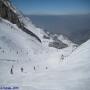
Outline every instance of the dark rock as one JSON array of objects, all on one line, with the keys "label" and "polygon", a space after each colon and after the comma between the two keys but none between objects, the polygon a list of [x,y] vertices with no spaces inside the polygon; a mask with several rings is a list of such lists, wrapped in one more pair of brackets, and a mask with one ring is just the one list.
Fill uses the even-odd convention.
[{"label": "dark rock", "polygon": [[49,43],[49,47],[53,47],[59,49],[65,48],[69,46],[66,44],[65,44],[59,40],[57,40]]}]

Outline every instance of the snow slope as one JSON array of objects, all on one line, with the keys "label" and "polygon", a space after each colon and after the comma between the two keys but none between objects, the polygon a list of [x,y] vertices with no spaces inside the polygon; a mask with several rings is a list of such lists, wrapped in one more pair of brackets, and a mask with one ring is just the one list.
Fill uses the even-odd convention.
[{"label": "snow slope", "polygon": [[[67,38],[62,35],[56,35],[58,39],[59,40],[68,45],[68,47],[61,49],[54,48],[52,47],[48,47],[49,43],[54,41],[53,36],[53,35],[48,39],[43,38],[43,37],[45,34],[48,38],[48,33],[45,33],[42,29],[35,27],[29,19],[25,17],[14,7],[9,3],[9,7],[17,14],[20,20],[24,23],[25,27],[37,35],[41,39],[42,43],[38,42],[35,38],[24,32],[14,24],[13,24],[8,21],[1,18],[0,19],[0,87],[18,87],[19,90],[90,90],[90,85],[89,87],[90,79],[90,70],[89,72],[90,64],[90,40],[89,40],[77,48],[76,49],[77,45],[72,42]],[[13,64],[13,74],[10,73],[12,66]],[[21,68],[23,67],[23,72],[21,72]]]},{"label": "snow slope", "polygon": [[34,53],[38,53],[37,52],[39,53],[41,51],[42,45],[33,37],[25,33],[21,30],[15,25],[6,20],[4,20],[0,18],[0,48],[1,46],[0,54],[1,52],[0,57],[0,59],[6,58],[9,59],[9,58],[13,60],[17,60],[17,58],[22,59],[20,60],[24,59],[28,59],[29,60],[32,55],[33,57]]},{"label": "snow slope", "polygon": [[[15,25],[14,25],[7,21],[2,19],[0,19],[0,86],[5,87],[5,86],[10,87],[18,87],[19,89],[20,90],[88,90],[90,89],[89,85],[90,81],[90,70],[89,72],[90,64],[90,44],[90,40],[80,46],[75,50],[73,52],[73,50],[72,46],[62,49],[59,50],[54,48],[48,47],[46,47],[42,45],[33,37],[23,32]],[[13,70],[14,74],[12,75],[11,76],[10,72],[12,65],[14,66]],[[21,67],[25,68],[23,72],[20,71]],[[64,55],[64,59],[61,59],[62,54]],[[35,66],[35,70],[34,68]]]},{"label": "snow slope", "polygon": [[[53,57],[51,56],[55,53],[52,52],[55,52],[58,58],[59,57],[60,59],[61,55],[61,53],[62,55],[64,51],[65,52],[64,55],[67,56],[74,50],[72,49],[74,49],[76,48],[71,46],[64,49],[58,50],[57,49],[48,47],[48,45],[47,40],[42,38],[42,40],[45,40],[41,42],[43,43],[42,44],[38,42],[35,38],[27,34],[21,30],[14,24],[13,24],[8,21],[1,18],[0,19],[0,49],[1,47],[0,52],[1,50],[0,54],[1,52],[0,57],[0,59],[5,59],[5,58],[9,60],[10,58],[10,60],[14,60],[18,61],[18,60],[22,61],[22,60],[26,61],[27,59],[27,61],[33,59],[33,61],[38,59],[38,61],[39,63],[41,59],[42,60],[46,62],[46,63],[50,62],[48,60],[48,57]],[[49,42],[53,39],[49,39],[48,42]],[[42,33],[42,37],[44,34],[45,33]],[[47,61],[43,60],[45,58]]]},{"label": "snow slope", "polygon": [[[77,49],[68,57],[62,62],[60,62],[58,67],[54,69],[48,70],[48,72],[42,75],[42,74],[38,76],[38,77],[34,79],[36,81],[31,82],[31,86],[32,86],[35,88],[31,90],[90,90],[90,84],[89,86],[90,80],[90,69],[89,71],[90,65],[90,40],[87,41],[87,42],[83,44]],[[52,60],[55,59],[56,61],[57,57],[55,55],[54,58],[51,58]]]},{"label": "snow slope", "polygon": [[[26,84],[27,86],[22,86],[26,89],[25,90],[31,89],[30,88],[33,90],[90,90],[90,84],[89,86],[90,80],[90,69],[89,71],[90,65],[90,40],[88,40],[88,41],[79,47],[78,48],[77,50],[76,50],[67,58],[61,63],[60,63],[58,67],[54,69],[48,70],[46,74],[45,70],[42,74],[42,72],[37,74],[34,79],[31,80],[31,81]],[[52,61],[54,59],[57,59],[57,57],[53,58],[52,57]],[[29,83],[30,83],[31,86],[29,88]],[[25,88],[28,86],[28,88],[28,89]],[[24,85],[25,85],[25,83],[23,84]]]}]

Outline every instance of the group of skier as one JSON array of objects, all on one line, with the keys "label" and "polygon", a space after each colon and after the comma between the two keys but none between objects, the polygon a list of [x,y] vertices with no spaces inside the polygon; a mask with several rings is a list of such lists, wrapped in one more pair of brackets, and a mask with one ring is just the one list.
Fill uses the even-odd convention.
[{"label": "group of skier", "polygon": [[[10,70],[10,74],[14,74],[14,67],[13,64]],[[20,70],[22,73],[24,71],[23,67],[21,67]]]},{"label": "group of skier", "polygon": [[[14,67],[13,64],[10,70],[10,74],[14,74]],[[20,69],[21,72],[24,72],[24,68],[22,66]],[[34,71],[36,71],[36,67],[35,66],[33,67]],[[48,69],[47,65],[45,69],[47,70]]]}]

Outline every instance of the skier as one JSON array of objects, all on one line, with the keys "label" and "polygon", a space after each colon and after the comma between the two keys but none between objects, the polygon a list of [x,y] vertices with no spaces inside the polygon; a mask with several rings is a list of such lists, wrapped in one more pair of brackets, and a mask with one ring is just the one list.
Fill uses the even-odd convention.
[{"label": "skier", "polygon": [[34,71],[36,69],[34,65]]},{"label": "skier", "polygon": [[12,65],[10,72],[12,74],[13,74],[13,70],[14,66]]},{"label": "skier", "polygon": [[61,60],[64,60],[64,55],[62,53],[61,58]]},{"label": "skier", "polygon": [[18,50],[17,53],[18,55]]},{"label": "skier", "polygon": [[48,69],[47,65],[46,67],[46,71]]},{"label": "skier", "polygon": [[21,67],[21,72],[23,72],[23,67]]},{"label": "skier", "polygon": [[6,51],[2,50],[2,54],[3,53]]}]

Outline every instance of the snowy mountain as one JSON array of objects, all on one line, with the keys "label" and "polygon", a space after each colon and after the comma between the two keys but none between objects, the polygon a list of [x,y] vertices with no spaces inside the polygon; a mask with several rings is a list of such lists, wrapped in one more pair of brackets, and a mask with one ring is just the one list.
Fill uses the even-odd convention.
[{"label": "snowy mountain", "polygon": [[[0,12],[1,10],[0,16],[3,18],[8,20],[12,23],[17,25],[18,27],[19,28],[23,31],[27,33],[28,34],[29,34],[38,40],[38,41],[44,43],[41,41],[47,41],[44,37],[44,36],[48,36],[49,38],[49,34],[43,31],[45,30],[38,28],[33,25],[30,19],[26,17],[17,9],[16,8],[16,7],[12,5],[12,3],[8,0],[2,0],[0,1],[1,3],[1,8]],[[63,41],[56,39],[58,40],[54,40],[54,39],[56,37],[52,37],[55,35],[50,35],[50,37],[49,41],[53,40],[55,41],[51,42],[50,42],[48,46],[55,47],[56,48],[60,48],[58,49],[63,48],[67,47],[67,45],[62,42]]]},{"label": "snowy mountain", "polygon": [[21,58],[25,59],[23,58],[27,59],[31,59],[28,57],[31,57],[29,53],[30,51],[30,53],[34,52],[33,53],[37,51],[38,52],[40,51],[42,47],[40,43],[40,42],[37,41],[36,38],[33,37],[24,32],[19,28],[15,25],[11,23],[8,21],[4,20],[0,18],[0,43],[1,51],[0,49],[1,53],[0,51],[1,55],[0,53],[0,59],[7,58],[5,59],[16,60],[18,59],[16,58],[23,59]]},{"label": "snowy mountain", "polygon": [[[90,40],[80,46],[79,46],[71,41],[66,37],[64,35],[50,34],[49,32],[45,32],[43,29],[35,27],[29,19],[23,16],[23,14],[13,6],[9,0],[0,0],[0,6],[1,4],[0,11],[0,88],[11,87],[11,88],[16,87],[20,90],[73,90],[82,90],[88,90],[90,89],[87,83],[90,83],[89,76],[90,76],[89,67],[89,56],[90,48]],[[8,10],[9,14],[7,12]]]}]

